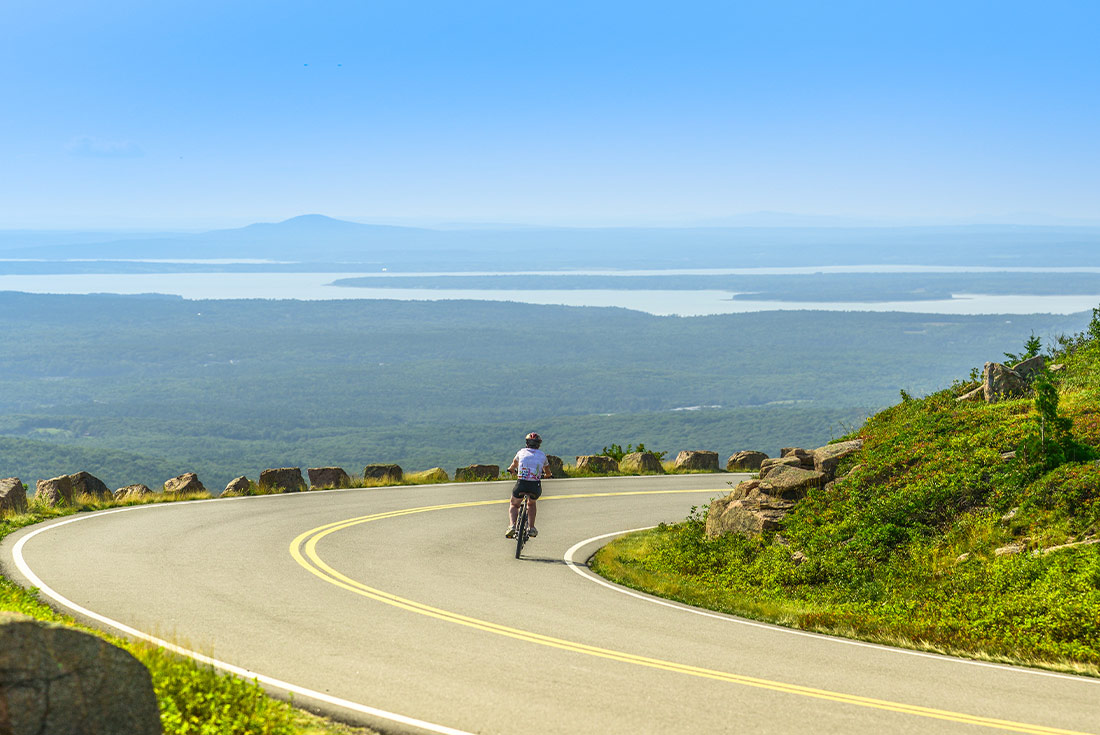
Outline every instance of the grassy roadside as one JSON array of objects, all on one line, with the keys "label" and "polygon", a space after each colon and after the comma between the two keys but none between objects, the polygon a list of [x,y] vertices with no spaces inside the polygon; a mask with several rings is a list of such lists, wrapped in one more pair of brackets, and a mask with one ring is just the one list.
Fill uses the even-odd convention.
[{"label": "grassy roadside", "polygon": [[1100,322],[1095,336],[1080,339],[1055,356],[1066,368],[1049,376],[1057,397],[1045,416],[1033,397],[992,404],[955,402],[969,386],[962,383],[919,400],[904,395],[901,403],[872,417],[858,432],[866,444],[842,469],[834,486],[811,491],[784,520],[779,530],[754,539],[730,533],[713,539],[705,534],[706,508],[696,508],[685,521],[625,537],[599,550],[592,567],[610,580],[671,599],[788,626],[913,648],[1100,676],[1100,409]]},{"label": "grassy roadside", "polygon": [[[268,696],[257,683],[224,673],[185,657],[178,656],[146,643],[129,641],[82,625],[70,617],[54,610],[39,599],[36,590],[27,590],[0,575],[0,610],[20,613],[41,620],[61,624],[91,633],[127,650],[144,663],[151,673],[165,735],[371,735],[372,731],[341,724],[293,707],[290,703]],[[35,505],[29,513],[0,515],[0,539],[20,528],[51,519],[95,510],[139,504],[135,502],[78,502],[71,508],[45,508]],[[149,502],[166,502],[207,498],[206,494],[186,496],[156,497]]]},{"label": "grassy roadside", "polygon": [[[969,615],[984,606],[984,589],[977,589],[955,601],[959,609],[944,611],[956,623],[939,628],[937,621],[910,618],[927,602],[920,597],[923,588],[913,588],[891,600],[876,602],[844,601],[823,590],[821,595],[802,595],[760,587],[723,585],[696,571],[663,568],[655,560],[687,544],[699,546],[701,533],[694,533],[690,522],[630,534],[602,548],[591,561],[593,570],[610,581],[647,593],[712,610],[779,625],[882,644],[976,659],[1100,677],[1095,648],[1071,642],[1068,647],[1078,655],[1060,655],[1047,649],[1042,631],[1019,629],[1021,639],[1013,643],[1010,636],[983,637],[970,628],[1000,623]],[[1027,575],[1026,571],[998,569],[989,576],[1013,579]],[[720,557],[731,553],[713,545],[703,550],[705,556]],[[1070,617],[1088,626],[1087,613],[1070,609]],[[1052,611],[1052,617],[1063,617],[1066,605]],[[964,587],[971,579],[958,579],[956,588]],[[949,591],[924,590],[938,596]],[[1042,627],[1040,622],[1025,628]]]}]

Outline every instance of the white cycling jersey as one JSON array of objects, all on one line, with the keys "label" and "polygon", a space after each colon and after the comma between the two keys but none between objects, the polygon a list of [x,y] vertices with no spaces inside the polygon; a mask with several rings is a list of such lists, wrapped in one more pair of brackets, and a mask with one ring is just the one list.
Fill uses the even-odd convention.
[{"label": "white cycling jersey", "polygon": [[540,480],[544,468],[548,462],[546,455],[539,449],[525,448],[519,450],[515,456],[515,460],[518,464],[517,477],[521,480]]}]

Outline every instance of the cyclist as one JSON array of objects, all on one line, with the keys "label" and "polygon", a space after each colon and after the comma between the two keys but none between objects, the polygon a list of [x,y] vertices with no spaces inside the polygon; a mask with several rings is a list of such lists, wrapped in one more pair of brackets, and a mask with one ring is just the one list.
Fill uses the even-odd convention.
[{"label": "cyclist", "polygon": [[552,476],[549,470],[547,457],[539,448],[542,442],[541,436],[533,431],[525,436],[525,447],[518,451],[507,471],[518,479],[513,489],[509,510],[510,525],[506,534],[506,538],[515,538],[516,526],[522,497],[525,495],[529,498],[528,509],[529,536],[534,537],[538,534],[534,524],[536,515],[536,503],[542,492],[540,478]]}]

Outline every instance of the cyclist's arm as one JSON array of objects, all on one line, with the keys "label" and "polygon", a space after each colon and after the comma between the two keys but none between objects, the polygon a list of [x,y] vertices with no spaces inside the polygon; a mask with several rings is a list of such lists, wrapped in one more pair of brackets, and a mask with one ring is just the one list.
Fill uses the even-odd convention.
[{"label": "cyclist's arm", "polygon": [[506,471],[513,476],[517,474],[518,468],[518,457],[514,458],[511,464]]}]

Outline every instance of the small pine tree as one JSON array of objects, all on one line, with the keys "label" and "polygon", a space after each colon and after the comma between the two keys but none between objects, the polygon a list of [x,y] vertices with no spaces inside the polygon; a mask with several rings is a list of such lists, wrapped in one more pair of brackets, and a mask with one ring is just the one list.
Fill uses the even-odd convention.
[{"label": "small pine tree", "polygon": [[[1024,352],[1020,354],[1008,353],[1003,353],[1009,364],[1014,365],[1036,356],[1040,354],[1042,347],[1041,339],[1032,333],[1025,343]],[[1100,321],[1097,326],[1100,331]],[[1095,313],[1100,310],[1094,310]]]},{"label": "small pine tree", "polygon": [[1053,467],[1065,461],[1064,447],[1069,436],[1072,424],[1069,419],[1058,414],[1059,395],[1046,370],[1037,375],[1033,384],[1035,392],[1035,407],[1038,414],[1039,432],[1042,451],[1048,458],[1047,464]]},{"label": "small pine tree", "polygon": [[1092,309],[1092,318],[1088,326],[1087,331],[1088,338],[1094,342],[1100,342],[1100,307]]},{"label": "small pine tree", "polygon": [[[616,462],[620,462],[625,455],[636,452],[643,453],[649,451],[641,441],[636,447],[629,445],[625,449],[620,445],[612,443],[610,447],[604,447],[601,453],[604,456],[613,458]],[[650,452],[656,456],[658,460],[663,460],[668,452]]]},{"label": "small pine tree", "polygon": [[627,452],[619,445],[614,443],[609,447],[605,446],[600,454],[611,458],[618,462],[620,462],[625,454],[629,453],[629,444]]},{"label": "small pine tree", "polygon": [[1059,396],[1049,371],[1044,368],[1035,378],[1032,385],[1035,392],[1036,428],[1024,441],[1021,450],[1028,464],[1041,472],[1048,471],[1068,461],[1083,461],[1092,458],[1095,453],[1092,449],[1076,440],[1072,434],[1072,421],[1058,412]]}]

